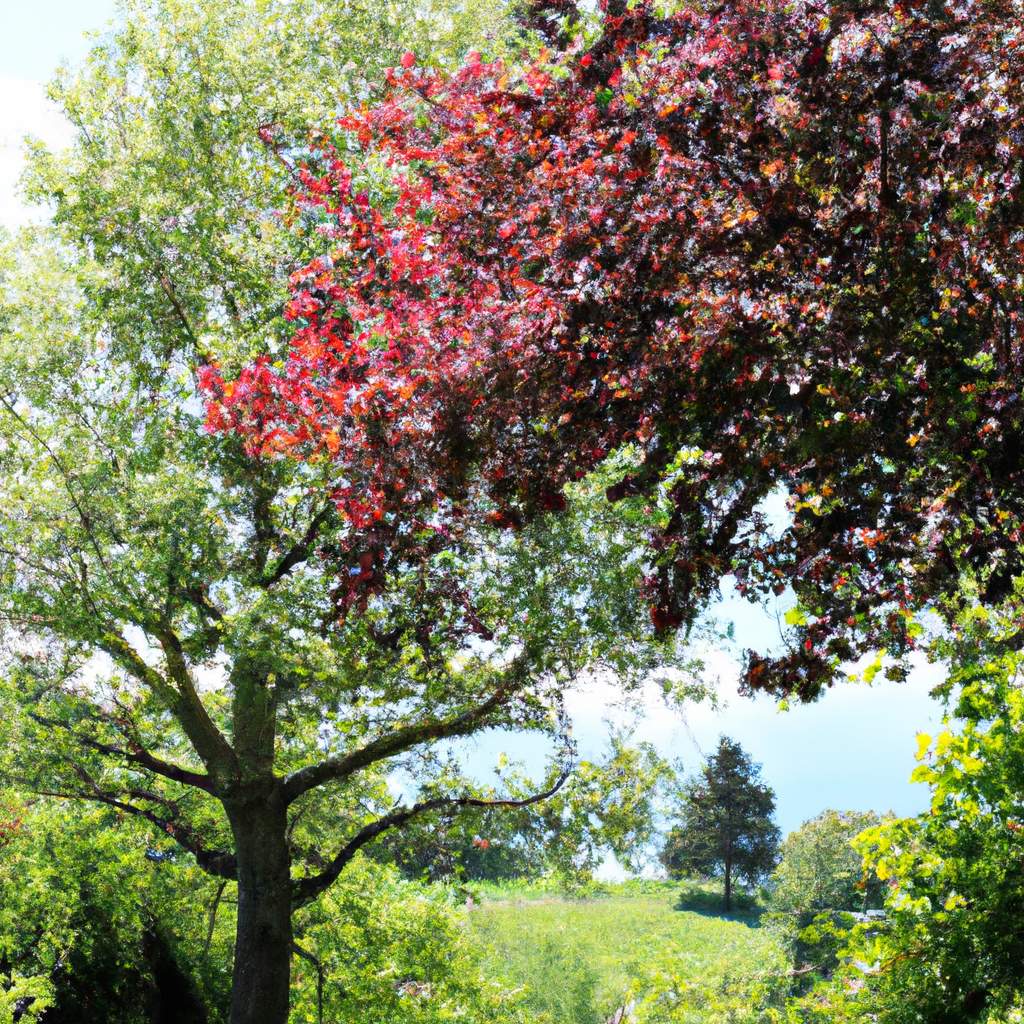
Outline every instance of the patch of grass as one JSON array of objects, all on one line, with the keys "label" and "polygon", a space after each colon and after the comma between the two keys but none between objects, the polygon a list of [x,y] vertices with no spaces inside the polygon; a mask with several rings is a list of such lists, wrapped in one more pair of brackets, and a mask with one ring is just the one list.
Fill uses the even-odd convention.
[{"label": "patch of grass", "polygon": [[637,978],[644,976],[652,958],[671,947],[673,968],[680,978],[706,979],[718,975],[725,964],[755,963],[775,940],[755,925],[757,917],[737,918],[676,909],[680,891],[679,883],[630,883],[603,887],[594,897],[569,900],[554,891],[543,893],[524,887],[489,887],[483,902],[467,914],[467,926],[483,949],[492,973],[525,988],[529,1007],[537,1020],[552,1024],[600,1024],[629,998]]},{"label": "patch of grass", "polygon": [[572,882],[557,876],[539,877],[496,882],[476,881],[465,883],[463,890],[472,896],[475,902],[495,902],[547,900],[593,900],[648,895],[656,896],[665,895],[672,896],[678,893],[680,886],[679,882],[648,879],[636,879],[612,883],[596,881]]},{"label": "patch of grass", "polygon": [[741,890],[734,890],[732,897],[732,910],[727,914],[724,908],[724,898],[720,884],[709,882],[690,882],[676,883],[676,910],[685,911],[739,920],[758,920],[765,909],[755,896]]},{"label": "patch of grass", "polygon": [[[543,877],[511,880],[500,882],[474,881],[464,883],[463,887],[473,898],[475,902],[486,902],[529,901],[556,898],[569,898],[571,894],[563,880],[556,877]],[[579,891],[582,896],[591,891],[592,884]]]}]

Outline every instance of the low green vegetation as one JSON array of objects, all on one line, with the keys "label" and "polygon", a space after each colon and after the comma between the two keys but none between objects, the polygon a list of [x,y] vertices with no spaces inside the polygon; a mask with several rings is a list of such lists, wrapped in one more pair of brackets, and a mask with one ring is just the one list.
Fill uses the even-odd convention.
[{"label": "low green vegetation", "polygon": [[[592,887],[581,898],[535,883],[483,887],[482,901],[467,912],[467,926],[484,951],[487,970],[522,987],[526,1004],[537,1019],[554,1024],[594,1024],[608,1020],[618,1008],[632,1003],[637,1020],[692,1022],[749,1018],[717,1016],[713,1004],[723,996],[749,998],[758,967],[771,964],[782,968],[782,952],[773,934],[757,926],[757,913],[717,916],[705,910],[680,909],[680,884],[642,881]],[[689,894],[703,889],[686,887]]]}]

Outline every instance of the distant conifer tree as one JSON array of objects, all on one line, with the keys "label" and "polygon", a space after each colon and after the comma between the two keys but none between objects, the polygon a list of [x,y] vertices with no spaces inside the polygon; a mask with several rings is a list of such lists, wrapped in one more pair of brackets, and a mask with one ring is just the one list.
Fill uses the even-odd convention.
[{"label": "distant conifer tree", "polygon": [[724,877],[724,910],[732,910],[733,881],[737,878],[753,884],[769,873],[776,862],[780,833],[774,822],[775,796],[773,790],[760,780],[761,767],[754,763],[738,743],[722,736],[716,751],[706,761],[700,772],[684,786],[681,797],[678,823],[670,830],[661,854],[662,862],[671,877],[680,878],[698,875]]}]

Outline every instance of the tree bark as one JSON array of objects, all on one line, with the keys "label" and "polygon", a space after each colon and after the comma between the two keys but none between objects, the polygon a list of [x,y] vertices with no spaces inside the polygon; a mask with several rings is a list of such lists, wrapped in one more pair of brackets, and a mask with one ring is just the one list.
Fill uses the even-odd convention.
[{"label": "tree bark", "polygon": [[731,857],[727,856],[725,860],[724,889],[724,906],[727,913],[731,911],[732,907],[731,865]]},{"label": "tree bark", "polygon": [[290,968],[293,939],[290,860],[286,842],[286,803],[278,785],[255,786],[244,798],[233,800],[226,805],[235,840],[238,875],[238,911],[234,963],[230,1024],[286,1024],[289,1010]]}]

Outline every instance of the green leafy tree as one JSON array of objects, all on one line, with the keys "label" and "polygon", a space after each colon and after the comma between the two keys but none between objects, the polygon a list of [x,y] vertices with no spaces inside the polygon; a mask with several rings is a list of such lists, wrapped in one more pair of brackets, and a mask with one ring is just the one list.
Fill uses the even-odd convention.
[{"label": "green leafy tree", "polygon": [[668,832],[660,860],[672,878],[721,875],[724,886],[724,905],[727,912],[732,909],[734,879],[754,884],[770,872],[776,861],[780,833],[773,820],[775,804],[774,792],[760,778],[760,766],[753,763],[738,743],[722,736],[716,751],[707,758],[700,772],[685,785],[680,795],[677,824]]},{"label": "green leafy tree", "polygon": [[852,843],[862,831],[880,825],[881,817],[872,812],[826,810],[806,822],[787,836],[781,846],[779,863],[771,877],[769,907],[776,912],[804,915],[829,910],[861,911],[881,908],[886,888],[881,880],[864,870],[861,857]]},{"label": "green leafy tree", "polygon": [[805,989],[819,977],[831,973],[836,967],[844,933],[856,921],[852,913],[881,909],[887,887],[873,872],[865,868],[854,843],[861,833],[880,824],[880,816],[872,812],[825,810],[787,836],[780,849],[780,861],[768,882],[767,921],[781,933],[797,965],[794,981],[795,987]]},{"label": "green leafy tree", "polygon": [[817,987],[797,1006],[800,1021],[880,1021],[886,1024],[967,1024],[1018,1020],[1023,1006],[1020,967],[1024,949],[1024,864],[1021,853],[1024,818],[1024,697],[1018,685],[1024,661],[1020,652],[1000,650],[1006,629],[1015,629],[1013,621],[976,610],[971,614],[987,624],[982,637],[972,624],[955,647],[962,657],[948,684],[961,687],[951,720],[937,736],[920,735],[916,779],[931,788],[931,807],[918,817],[886,821],[864,833],[855,843],[867,866],[887,887],[885,922],[856,926],[845,935],[844,965],[830,983]]},{"label": "green leafy tree", "polygon": [[[281,316],[288,275],[316,238],[316,216],[289,203],[295,160],[282,139],[305,141],[309,125],[323,124],[410,45],[449,60],[496,24],[493,4],[349,4],[313,0],[274,0],[240,5],[220,0],[131,0],[124,26],[104,38],[83,69],[60,78],[52,91],[77,130],[67,153],[34,152],[28,188],[53,209],[54,230],[27,234],[0,249],[0,617],[3,623],[2,774],[13,786],[106,806],[175,841],[237,901],[231,1024],[278,1024],[287,1018],[292,964],[305,917],[367,845],[412,821],[470,806],[520,806],[556,792],[573,761],[560,694],[586,670],[607,670],[630,688],[675,655],[653,636],[638,591],[643,568],[634,558],[641,513],[594,515],[594,498],[611,480],[583,481],[567,490],[567,515],[542,518],[513,537],[482,518],[469,520],[456,545],[437,546],[431,522],[402,521],[402,537],[424,557],[393,557],[372,529],[357,531],[336,512],[334,476],[316,462],[250,458],[237,438],[205,433],[196,374],[212,360],[237,363],[286,342],[290,329]],[[529,792],[501,793],[463,778],[444,752],[446,741],[491,728],[530,730],[551,737],[551,769]],[[360,608],[345,603],[351,558],[368,592]],[[398,795],[387,780],[406,779]]]}]

